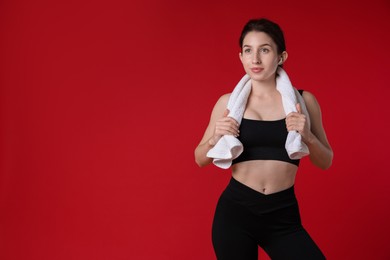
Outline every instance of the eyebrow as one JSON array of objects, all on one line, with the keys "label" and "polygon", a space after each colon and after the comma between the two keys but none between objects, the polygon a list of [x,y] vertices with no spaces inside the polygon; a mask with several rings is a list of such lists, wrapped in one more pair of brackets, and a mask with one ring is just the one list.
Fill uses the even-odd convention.
[{"label": "eyebrow", "polygon": [[[271,48],[271,44],[266,43],[261,45],[258,47],[270,46]],[[243,48],[247,47],[251,47],[253,46],[247,45],[243,45]]]}]

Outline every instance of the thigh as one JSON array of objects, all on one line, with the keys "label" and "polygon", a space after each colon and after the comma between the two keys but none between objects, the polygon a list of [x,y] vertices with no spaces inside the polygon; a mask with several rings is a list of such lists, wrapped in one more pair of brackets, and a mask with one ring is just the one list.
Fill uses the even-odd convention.
[{"label": "thigh", "polygon": [[288,234],[273,239],[264,249],[271,258],[271,259],[276,260],[288,259],[291,260],[296,259],[315,260],[326,259],[322,252],[310,236],[303,227],[292,233]]},{"label": "thigh", "polygon": [[249,222],[251,217],[245,208],[227,199],[221,197],[218,202],[214,218],[212,230],[212,239],[215,252],[218,260],[258,260],[258,245],[249,232]]},{"label": "thigh", "polygon": [[269,218],[267,228],[269,232],[267,238],[262,245],[263,249],[267,252],[272,259],[303,259],[307,260],[316,259],[325,259],[325,258],[321,251],[313,240],[303,227],[301,223],[299,208],[297,203],[273,212],[267,217]]}]

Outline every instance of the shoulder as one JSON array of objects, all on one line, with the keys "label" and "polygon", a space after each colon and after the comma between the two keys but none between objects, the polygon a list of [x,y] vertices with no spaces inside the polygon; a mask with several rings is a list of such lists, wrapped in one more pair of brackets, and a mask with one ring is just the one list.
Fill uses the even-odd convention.
[{"label": "shoulder", "polygon": [[230,93],[226,94],[225,94],[221,96],[220,96],[218,100],[214,106],[212,113],[212,118],[219,118],[223,116],[225,110],[226,110],[229,98],[230,98]]},{"label": "shoulder", "polygon": [[304,91],[302,95],[303,98],[306,106],[307,110],[309,113],[311,119],[320,118],[321,118],[321,109],[319,104],[316,98],[312,93],[308,91]]},{"label": "shoulder", "polygon": [[310,107],[317,106],[319,106],[318,102],[315,96],[310,92],[305,90],[304,92],[303,90],[302,96],[304,100],[306,105]]},{"label": "shoulder", "polygon": [[215,105],[215,107],[221,107],[226,108],[230,97],[231,93],[226,93],[228,94],[224,94],[221,96],[219,98]]},{"label": "shoulder", "polygon": [[219,99],[218,102],[223,102],[227,104],[228,101],[230,97],[231,93],[225,93],[227,94],[223,94]]}]

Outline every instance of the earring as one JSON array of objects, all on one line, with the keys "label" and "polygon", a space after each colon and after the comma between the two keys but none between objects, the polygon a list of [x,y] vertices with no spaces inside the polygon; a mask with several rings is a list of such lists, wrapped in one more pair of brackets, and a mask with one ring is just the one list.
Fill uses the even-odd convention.
[{"label": "earring", "polygon": [[282,65],[283,61],[283,58],[281,58],[278,64],[278,65]]}]

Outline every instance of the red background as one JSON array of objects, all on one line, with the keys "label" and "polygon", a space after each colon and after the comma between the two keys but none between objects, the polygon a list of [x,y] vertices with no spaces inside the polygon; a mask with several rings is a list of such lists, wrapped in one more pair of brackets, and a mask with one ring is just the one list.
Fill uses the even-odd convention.
[{"label": "red background", "polygon": [[389,87],[390,3],[384,0],[345,3],[333,0],[319,3],[288,1],[165,1],[29,1],[0,1],[0,259],[215,259],[211,242],[211,223],[217,199],[230,177],[230,173],[212,166],[201,169],[194,163],[193,152],[208,122],[212,107],[220,95],[231,91],[244,73],[238,58],[238,36],[248,18],[267,17],[279,23],[285,32],[289,57],[285,67],[294,85],[313,92],[322,106],[324,124],[335,154],[333,166],[325,172],[313,167],[306,158],[302,161],[296,185],[304,225],[330,259],[389,259],[388,241],[390,212],[389,205],[390,172],[388,168],[389,156]]}]

